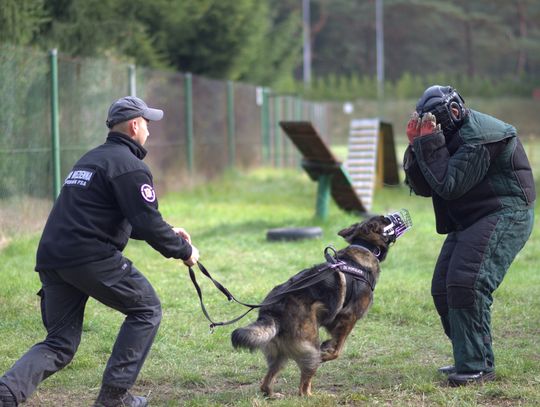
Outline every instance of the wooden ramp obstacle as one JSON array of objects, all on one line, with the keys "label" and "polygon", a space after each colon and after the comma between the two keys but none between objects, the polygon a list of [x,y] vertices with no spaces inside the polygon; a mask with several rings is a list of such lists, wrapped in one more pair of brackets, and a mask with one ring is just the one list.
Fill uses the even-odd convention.
[{"label": "wooden ramp obstacle", "polygon": [[351,121],[347,161],[345,167],[350,176],[355,193],[361,200],[367,211],[371,209],[373,200],[374,190],[385,185],[399,185],[398,167],[396,159],[392,124],[376,119],[358,119]]},{"label": "wooden ramp obstacle", "polygon": [[353,212],[365,213],[366,209],[353,187],[351,179],[341,162],[337,160],[311,123],[306,121],[281,121],[279,124],[293,143],[303,155],[302,166],[313,180],[318,182],[316,209],[316,216],[323,219],[327,219],[329,198],[331,196],[339,207],[346,211]]}]

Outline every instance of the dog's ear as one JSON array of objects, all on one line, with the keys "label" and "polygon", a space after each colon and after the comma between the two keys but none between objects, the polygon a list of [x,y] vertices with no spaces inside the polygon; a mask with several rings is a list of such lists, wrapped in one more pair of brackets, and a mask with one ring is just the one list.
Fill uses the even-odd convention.
[{"label": "dog's ear", "polygon": [[360,224],[358,223],[357,223],[345,228],[338,232],[338,235],[342,237],[347,241],[356,235],[356,231]]},{"label": "dog's ear", "polygon": [[368,235],[371,231],[371,227],[369,223],[364,222],[360,223],[356,223],[338,232],[338,235],[344,238],[348,243],[352,243],[355,238]]},{"label": "dog's ear", "polygon": [[[338,235],[343,237],[349,243],[358,238],[363,238],[373,242],[374,243],[379,243],[382,237],[383,229],[390,222],[383,216],[375,216],[360,223],[356,223],[338,232]],[[379,240],[379,242],[375,241]]]}]

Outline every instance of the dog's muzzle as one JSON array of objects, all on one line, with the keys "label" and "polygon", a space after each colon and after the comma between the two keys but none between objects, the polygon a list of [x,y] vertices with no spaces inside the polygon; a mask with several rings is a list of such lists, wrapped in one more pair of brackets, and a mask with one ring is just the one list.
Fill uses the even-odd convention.
[{"label": "dog's muzzle", "polygon": [[412,220],[409,213],[407,209],[401,209],[400,211],[391,213],[386,215],[385,218],[390,221],[390,224],[383,228],[383,235],[391,239],[392,242],[394,242],[407,231],[412,228]]}]

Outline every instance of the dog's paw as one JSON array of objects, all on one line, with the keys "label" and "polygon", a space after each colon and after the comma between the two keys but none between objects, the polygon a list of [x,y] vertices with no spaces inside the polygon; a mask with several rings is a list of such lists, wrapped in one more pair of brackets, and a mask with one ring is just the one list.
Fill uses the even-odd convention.
[{"label": "dog's paw", "polygon": [[338,356],[337,351],[336,353],[335,345],[332,340],[328,340],[324,342],[323,342],[320,347],[320,351],[321,361],[324,362],[336,359]]},{"label": "dog's paw", "polygon": [[277,400],[285,398],[285,395],[281,393],[277,392],[274,392],[270,394],[265,394],[264,397],[265,399],[270,400]]},{"label": "dog's paw", "polygon": [[334,345],[332,340],[331,339],[324,341],[320,346],[320,351],[323,352],[327,351],[331,349],[333,350],[334,349]]},{"label": "dog's paw", "polygon": [[335,346],[332,340],[327,340],[321,344],[320,349],[321,354],[326,353],[334,353],[335,351]]},{"label": "dog's paw", "polygon": [[321,352],[321,362],[325,362],[333,360],[337,358],[339,356],[334,352]]},{"label": "dog's paw", "polygon": [[336,352],[334,351],[328,351],[324,352],[321,352],[321,362],[325,362],[336,359],[338,356]]}]

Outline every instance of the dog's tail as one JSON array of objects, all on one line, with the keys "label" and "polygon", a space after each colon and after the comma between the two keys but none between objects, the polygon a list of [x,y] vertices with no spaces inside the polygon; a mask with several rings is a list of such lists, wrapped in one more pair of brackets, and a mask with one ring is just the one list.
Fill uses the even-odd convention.
[{"label": "dog's tail", "polygon": [[268,316],[261,318],[245,327],[235,329],[232,333],[231,338],[232,344],[234,348],[246,348],[253,351],[265,345],[269,342],[276,336],[279,327],[277,321],[274,319]]}]

